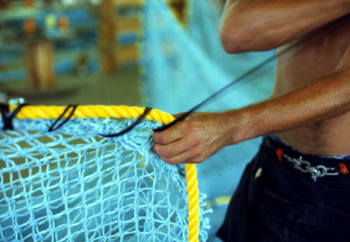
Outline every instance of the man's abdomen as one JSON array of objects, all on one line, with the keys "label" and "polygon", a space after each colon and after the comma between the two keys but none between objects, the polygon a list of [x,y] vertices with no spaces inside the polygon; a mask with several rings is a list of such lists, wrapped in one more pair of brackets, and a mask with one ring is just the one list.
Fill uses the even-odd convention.
[{"label": "man's abdomen", "polygon": [[329,156],[335,156],[346,155],[350,154],[350,112],[349,112],[338,117],[330,119],[320,122],[312,124],[302,127],[283,132],[277,134],[280,138],[298,150],[304,153],[316,155]]},{"label": "man's abdomen", "polygon": [[[273,96],[279,95],[301,86],[306,85],[328,75],[332,74],[337,67],[350,43],[349,28],[350,24],[345,24],[335,27],[325,27],[316,35],[309,37],[306,41],[278,59],[276,73],[276,80],[273,92]],[[350,112],[337,117],[279,133],[277,135],[286,142],[297,149],[305,153],[320,155],[339,155],[350,154]],[[288,47],[288,45],[279,48],[282,49]]]}]

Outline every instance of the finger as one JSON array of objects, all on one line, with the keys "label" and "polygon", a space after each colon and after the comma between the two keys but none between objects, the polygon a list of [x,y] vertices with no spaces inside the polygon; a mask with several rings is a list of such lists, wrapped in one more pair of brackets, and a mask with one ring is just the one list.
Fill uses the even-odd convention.
[{"label": "finger", "polygon": [[186,164],[191,163],[196,164],[204,162],[206,159],[204,157],[200,156],[195,156],[197,157],[194,157],[184,162],[182,162]]},{"label": "finger", "polygon": [[160,132],[155,132],[153,136],[153,139],[155,143],[164,145],[172,143],[184,137],[181,127],[178,126],[180,125],[175,125],[175,126],[170,128],[170,129]]},{"label": "finger", "polygon": [[153,149],[158,155],[165,158],[169,158],[174,157],[187,151],[190,149],[190,146],[189,146],[186,141],[185,143],[182,139],[177,141],[176,142],[165,145],[158,144],[154,144]]},{"label": "finger", "polygon": [[174,165],[182,163],[192,163],[189,161],[192,161],[196,158],[194,153],[190,150],[189,150],[182,153],[172,157],[166,157],[160,156],[161,159],[167,163]]}]

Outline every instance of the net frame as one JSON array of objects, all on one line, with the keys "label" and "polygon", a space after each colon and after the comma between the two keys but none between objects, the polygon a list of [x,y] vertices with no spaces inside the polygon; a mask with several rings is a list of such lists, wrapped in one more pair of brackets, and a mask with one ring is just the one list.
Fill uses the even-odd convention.
[{"label": "net frame", "polygon": [[[185,164],[185,174],[187,183],[188,201],[188,241],[193,242],[198,242],[199,240],[200,222],[199,215],[200,206],[196,164]],[[140,117],[144,113],[146,108],[137,107],[121,106],[85,105],[87,106],[78,106],[70,119],[100,118],[113,118],[134,119]],[[21,119],[58,119],[66,109],[66,106],[24,106],[17,115],[16,118]],[[176,119],[172,115],[153,108],[145,118],[146,120],[159,122],[165,125]],[[10,105],[10,111],[13,111],[18,107],[15,105]],[[61,118],[68,118],[69,114],[68,112]]]}]

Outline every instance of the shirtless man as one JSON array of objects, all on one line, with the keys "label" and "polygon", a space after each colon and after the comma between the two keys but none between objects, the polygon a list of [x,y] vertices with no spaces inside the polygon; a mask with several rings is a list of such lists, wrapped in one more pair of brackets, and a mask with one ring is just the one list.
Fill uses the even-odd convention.
[{"label": "shirtless man", "polygon": [[225,241],[350,241],[350,174],[347,174],[350,165],[350,0],[228,0],[225,6],[221,26],[221,37],[224,48],[230,53],[276,49],[280,51],[302,39],[306,39],[301,44],[278,59],[273,94],[270,99],[241,109],[218,113],[197,113],[186,120],[163,132],[154,134],[154,149],[164,161],[172,164],[183,163],[199,163],[226,145],[232,145],[254,137],[266,135],[257,155],[247,167],[239,185],[231,201],[224,224],[217,235]]}]

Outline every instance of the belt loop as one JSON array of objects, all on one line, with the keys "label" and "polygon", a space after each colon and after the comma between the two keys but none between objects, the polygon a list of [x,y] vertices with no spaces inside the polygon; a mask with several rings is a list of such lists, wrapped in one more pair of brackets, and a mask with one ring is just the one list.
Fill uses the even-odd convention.
[{"label": "belt loop", "polygon": [[283,153],[283,150],[281,148],[277,148],[276,150],[276,154],[278,158],[278,160],[281,164],[283,160],[284,151]]},{"label": "belt loop", "polygon": [[347,175],[349,172],[347,167],[344,163],[340,163],[338,166],[340,171],[343,175]]}]

